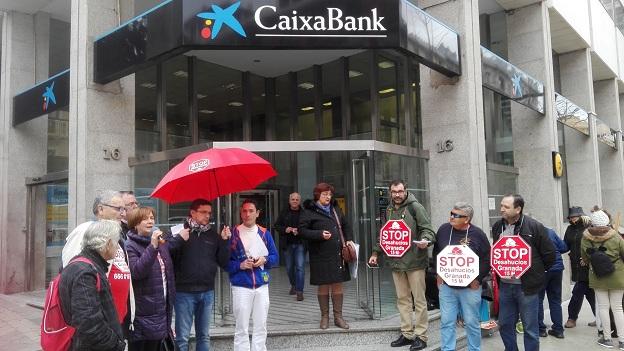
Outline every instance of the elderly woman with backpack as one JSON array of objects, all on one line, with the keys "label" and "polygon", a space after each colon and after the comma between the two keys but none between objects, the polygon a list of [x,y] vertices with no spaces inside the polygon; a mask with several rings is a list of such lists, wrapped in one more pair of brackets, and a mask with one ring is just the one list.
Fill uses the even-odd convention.
[{"label": "elderly woman with backpack", "polygon": [[611,339],[609,333],[603,333],[597,342],[602,346],[609,348],[615,347],[624,350],[624,314],[622,304],[624,292],[624,242],[616,230],[611,227],[609,218],[605,212],[600,209],[590,214],[592,226],[585,231],[581,243],[581,253],[583,261],[589,265],[589,286],[595,290],[597,310],[601,321],[609,321],[609,307],[613,310],[616,325],[619,337],[619,344]]}]

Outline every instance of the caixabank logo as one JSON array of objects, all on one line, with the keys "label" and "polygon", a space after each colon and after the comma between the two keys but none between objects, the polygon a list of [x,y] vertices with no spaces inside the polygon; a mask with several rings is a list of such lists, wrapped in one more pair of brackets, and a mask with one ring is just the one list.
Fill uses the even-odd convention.
[{"label": "caixabank logo", "polygon": [[240,1],[239,1],[224,9],[218,5],[211,5],[212,12],[202,12],[196,15],[197,17],[202,18],[205,26],[201,29],[200,34],[202,38],[214,40],[218,36],[223,26],[226,25],[242,37],[246,37],[247,35],[244,29],[240,23],[235,17],[236,12],[240,6]]},{"label": "caixabank logo", "polygon": [[56,104],[56,97],[54,93],[54,88],[55,82],[53,81],[50,86],[45,86],[45,91],[42,95],[43,102],[42,107],[43,112],[47,111],[50,104]]}]

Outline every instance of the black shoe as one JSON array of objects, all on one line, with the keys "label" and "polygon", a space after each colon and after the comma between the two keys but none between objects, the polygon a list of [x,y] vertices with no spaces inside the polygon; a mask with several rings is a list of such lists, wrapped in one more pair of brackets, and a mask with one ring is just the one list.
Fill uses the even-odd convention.
[{"label": "black shoe", "polygon": [[392,342],[391,343],[391,347],[400,347],[412,344],[412,340],[410,340],[406,338],[402,335],[400,335],[399,338]]},{"label": "black shoe", "polygon": [[552,330],[548,330],[548,334],[553,336],[559,339],[563,339],[564,337],[564,336],[563,332],[557,332],[551,329]]},{"label": "black shoe", "polygon": [[539,336],[542,337],[547,337],[550,331],[549,330],[548,334],[546,330],[540,330],[539,332]]},{"label": "black shoe", "polygon": [[410,347],[410,351],[414,351],[421,350],[427,347],[427,343],[419,338],[420,337],[416,337],[413,341]]}]

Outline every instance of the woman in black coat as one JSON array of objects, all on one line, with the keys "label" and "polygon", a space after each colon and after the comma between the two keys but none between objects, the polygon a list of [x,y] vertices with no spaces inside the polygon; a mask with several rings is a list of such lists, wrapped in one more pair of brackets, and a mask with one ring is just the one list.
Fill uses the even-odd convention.
[{"label": "woman in black coat", "polygon": [[343,259],[341,254],[343,242],[341,231],[347,244],[352,244],[352,234],[350,226],[332,198],[334,193],[334,188],[326,183],[320,183],[313,189],[314,201],[306,200],[304,204],[304,210],[300,218],[298,231],[303,238],[308,240],[308,246],[310,261],[310,284],[319,286],[317,295],[321,312],[320,329],[327,329],[329,322],[329,296],[331,291],[335,325],[344,329],[349,329],[348,325],[342,316],[343,296],[343,282],[350,280],[349,266]]},{"label": "woman in black coat", "polygon": [[154,209],[150,207],[139,207],[131,212],[128,216],[128,225],[130,229],[127,234],[128,238],[126,245],[130,270],[131,271],[136,311],[135,317],[132,323],[128,347],[129,351],[156,351],[163,350],[163,343],[173,348],[173,341],[171,329],[173,306],[175,299],[175,287],[173,263],[169,251],[169,243],[162,239],[163,233],[158,230],[154,230]]}]

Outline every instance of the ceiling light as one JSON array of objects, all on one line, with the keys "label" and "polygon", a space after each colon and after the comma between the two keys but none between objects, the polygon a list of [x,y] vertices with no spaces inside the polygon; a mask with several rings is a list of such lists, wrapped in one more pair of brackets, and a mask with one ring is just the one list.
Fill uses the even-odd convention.
[{"label": "ceiling light", "polygon": [[391,68],[395,66],[394,62],[388,61],[382,61],[378,63],[378,66],[383,69]]},{"label": "ceiling light", "polygon": [[305,107],[301,108],[301,111],[309,111],[314,110],[314,107],[310,106]]},{"label": "ceiling light", "polygon": [[176,126],[182,127],[186,127],[189,125],[185,124],[177,123]]},{"label": "ceiling light", "polygon": [[197,94],[197,98],[199,99],[203,99],[207,97],[207,95],[201,94]]},{"label": "ceiling light", "polygon": [[156,88],[156,84],[150,82],[147,82],[140,84],[140,86],[145,88],[152,89]]},{"label": "ceiling light", "polygon": [[303,89],[308,90],[313,88],[316,86],[312,83],[308,82],[305,82],[301,83],[297,86]]},{"label": "ceiling light", "polygon": [[222,88],[229,90],[234,90],[239,87],[237,84],[233,83],[228,83],[230,84],[222,85]]},{"label": "ceiling light", "polygon": [[390,93],[395,91],[395,89],[394,88],[390,88],[388,89],[380,90],[379,93],[381,94],[385,94]]},{"label": "ceiling light", "polygon": [[180,78],[186,78],[188,77],[188,73],[187,72],[183,70],[180,70],[175,72],[174,71],[173,75]]},{"label": "ceiling light", "polygon": [[364,74],[358,71],[353,70],[349,70],[349,78],[353,78],[358,77],[363,75]]},{"label": "ceiling light", "polygon": [[234,107],[239,107],[243,106],[243,103],[241,102],[235,101],[231,101],[233,102],[229,102],[228,105]]},{"label": "ceiling light", "polygon": [[325,102],[327,103],[323,103],[323,106],[330,107],[328,106],[332,106],[332,102]]},{"label": "ceiling light", "polygon": [[212,114],[216,112],[212,110],[203,109],[198,111],[201,113],[206,114]]},{"label": "ceiling light", "polygon": [[174,103],[167,102],[166,105],[168,107],[174,107],[179,105],[175,103]]},{"label": "ceiling light", "polygon": [[143,121],[150,122],[154,122],[154,119],[144,118],[140,119]]}]

